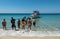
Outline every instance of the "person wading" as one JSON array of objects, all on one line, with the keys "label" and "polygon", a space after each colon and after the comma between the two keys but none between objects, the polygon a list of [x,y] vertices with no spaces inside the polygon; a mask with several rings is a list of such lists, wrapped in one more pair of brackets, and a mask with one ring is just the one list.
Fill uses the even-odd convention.
[{"label": "person wading", "polygon": [[4,18],[2,22],[3,30],[6,30],[6,22]]},{"label": "person wading", "polygon": [[18,29],[20,29],[20,19],[19,18],[17,23],[18,25]]},{"label": "person wading", "polygon": [[13,31],[14,28],[16,30],[15,20],[12,16],[11,18],[11,22],[12,26],[11,25]]}]

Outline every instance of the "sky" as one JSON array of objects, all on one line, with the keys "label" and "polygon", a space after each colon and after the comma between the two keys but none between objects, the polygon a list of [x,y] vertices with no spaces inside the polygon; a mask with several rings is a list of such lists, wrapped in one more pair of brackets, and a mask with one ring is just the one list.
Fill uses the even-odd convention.
[{"label": "sky", "polygon": [[60,0],[0,0],[0,13],[30,13],[34,11],[35,10],[37,10],[41,13],[60,13]]}]

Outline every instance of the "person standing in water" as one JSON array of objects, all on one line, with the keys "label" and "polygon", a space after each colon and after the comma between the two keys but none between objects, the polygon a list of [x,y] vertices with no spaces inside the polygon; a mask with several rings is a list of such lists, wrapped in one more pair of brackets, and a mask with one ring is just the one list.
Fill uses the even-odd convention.
[{"label": "person standing in water", "polygon": [[36,19],[34,19],[33,22],[33,26],[36,27]]},{"label": "person standing in water", "polygon": [[26,16],[22,18],[25,20],[25,25],[27,25],[27,21]]},{"label": "person standing in water", "polygon": [[6,30],[6,22],[4,18],[2,22],[3,30]]},{"label": "person standing in water", "polygon": [[25,29],[25,21],[26,20],[22,19],[22,24],[21,22],[22,28],[23,29]]},{"label": "person standing in water", "polygon": [[20,19],[19,18],[17,23],[18,25],[18,29],[20,29]]},{"label": "person standing in water", "polygon": [[31,31],[32,22],[31,18],[28,17],[28,21],[27,19],[28,23],[28,27]]},{"label": "person standing in water", "polygon": [[13,31],[14,28],[16,30],[15,20],[12,16],[11,18],[11,22],[12,26],[11,25]]}]

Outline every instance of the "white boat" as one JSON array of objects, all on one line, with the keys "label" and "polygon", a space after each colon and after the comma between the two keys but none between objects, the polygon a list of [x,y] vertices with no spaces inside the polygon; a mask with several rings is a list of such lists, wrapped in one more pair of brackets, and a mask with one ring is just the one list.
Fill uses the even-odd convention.
[{"label": "white boat", "polygon": [[32,19],[35,19],[40,18],[40,14],[39,11],[33,11],[32,15]]}]

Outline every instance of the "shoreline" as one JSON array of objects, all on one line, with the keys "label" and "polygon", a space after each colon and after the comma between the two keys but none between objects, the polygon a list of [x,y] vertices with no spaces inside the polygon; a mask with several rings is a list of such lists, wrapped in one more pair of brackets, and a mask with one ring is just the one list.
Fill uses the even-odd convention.
[{"label": "shoreline", "polygon": [[60,31],[51,31],[53,32],[47,31],[31,31],[21,30],[17,31],[11,30],[6,30],[0,29],[0,37],[6,37],[4,36],[9,37],[7,36],[12,37],[60,37]]},{"label": "shoreline", "polygon": [[4,37],[0,37],[0,39],[60,39],[60,36],[55,36],[51,37],[53,36],[47,37],[16,37],[8,36],[6,37],[5,35]]}]

